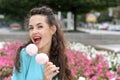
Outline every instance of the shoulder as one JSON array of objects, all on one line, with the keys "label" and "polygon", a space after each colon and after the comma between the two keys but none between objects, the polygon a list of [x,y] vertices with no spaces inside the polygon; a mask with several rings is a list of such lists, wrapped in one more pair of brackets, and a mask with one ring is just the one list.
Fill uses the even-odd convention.
[{"label": "shoulder", "polygon": [[20,56],[24,58],[26,57],[30,57],[26,51],[26,48],[22,48],[20,52]]}]

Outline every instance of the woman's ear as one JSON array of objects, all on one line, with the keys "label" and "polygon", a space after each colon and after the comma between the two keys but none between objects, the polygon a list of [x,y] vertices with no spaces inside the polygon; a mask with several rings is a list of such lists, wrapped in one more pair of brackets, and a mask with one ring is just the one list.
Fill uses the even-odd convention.
[{"label": "woman's ear", "polygon": [[49,28],[51,28],[51,32],[53,35],[56,31],[56,26],[54,25]]}]

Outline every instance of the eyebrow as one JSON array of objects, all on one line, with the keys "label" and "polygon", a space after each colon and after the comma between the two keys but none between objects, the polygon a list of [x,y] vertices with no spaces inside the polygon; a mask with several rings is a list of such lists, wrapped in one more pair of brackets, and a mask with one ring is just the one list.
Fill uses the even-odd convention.
[{"label": "eyebrow", "polygon": [[41,25],[43,23],[38,23],[35,25]]},{"label": "eyebrow", "polygon": [[[43,23],[38,23],[36,24],[37,26],[42,24]],[[28,25],[31,26],[33,25]]]}]

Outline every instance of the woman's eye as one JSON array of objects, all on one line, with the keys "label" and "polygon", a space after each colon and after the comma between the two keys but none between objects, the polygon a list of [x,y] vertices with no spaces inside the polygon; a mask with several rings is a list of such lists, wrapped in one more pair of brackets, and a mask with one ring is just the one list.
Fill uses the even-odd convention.
[{"label": "woman's eye", "polygon": [[34,28],[32,27],[27,28],[30,30],[31,30]]},{"label": "woman's eye", "polygon": [[38,26],[38,28],[43,28],[43,26]]}]

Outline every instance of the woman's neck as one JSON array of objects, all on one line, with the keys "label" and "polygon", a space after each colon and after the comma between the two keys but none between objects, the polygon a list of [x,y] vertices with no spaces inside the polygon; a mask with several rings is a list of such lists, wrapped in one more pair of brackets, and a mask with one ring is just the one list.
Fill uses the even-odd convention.
[{"label": "woman's neck", "polygon": [[41,48],[38,50],[38,54],[43,53],[47,54],[49,57],[50,48]]}]

